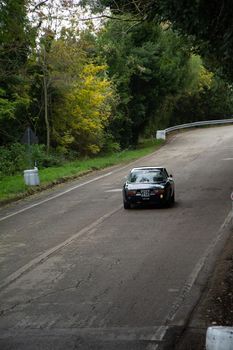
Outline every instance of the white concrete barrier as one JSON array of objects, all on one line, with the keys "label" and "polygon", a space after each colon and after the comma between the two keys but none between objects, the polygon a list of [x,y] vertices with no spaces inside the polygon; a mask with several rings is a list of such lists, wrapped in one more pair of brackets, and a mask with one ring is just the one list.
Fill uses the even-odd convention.
[{"label": "white concrete barrier", "polygon": [[26,185],[32,186],[36,186],[40,184],[39,176],[37,167],[33,167],[35,168],[33,169],[24,170],[24,180]]},{"label": "white concrete barrier", "polygon": [[208,327],[207,331],[206,340],[206,350],[233,350],[233,327],[214,326],[212,327]]},{"label": "white concrete barrier", "polygon": [[233,119],[224,119],[220,120],[216,120],[202,121],[184,124],[179,125],[167,128],[163,130],[158,130],[156,133],[156,139],[166,139],[166,134],[173,131],[181,129],[190,128],[201,126],[210,125],[210,126],[213,125],[229,124],[233,123]]},{"label": "white concrete barrier", "polygon": [[164,130],[158,130],[156,133],[156,139],[162,139],[166,140],[166,131]]}]

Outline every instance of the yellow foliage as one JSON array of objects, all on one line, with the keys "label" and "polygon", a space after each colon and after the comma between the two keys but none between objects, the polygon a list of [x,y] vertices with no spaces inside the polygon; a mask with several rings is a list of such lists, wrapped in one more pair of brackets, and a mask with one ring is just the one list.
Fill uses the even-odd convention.
[{"label": "yellow foliage", "polygon": [[189,61],[189,73],[187,74],[186,91],[188,94],[192,95],[193,93],[200,92],[204,89],[210,89],[213,82],[213,78],[214,74],[206,69],[203,65],[203,63],[201,57],[197,55],[192,55]]},{"label": "yellow foliage", "polygon": [[92,144],[94,145],[88,145],[88,151],[92,154],[96,154],[100,152],[100,147],[96,146],[98,145]]},{"label": "yellow foliage", "polygon": [[213,82],[213,80],[214,74],[206,69],[204,66],[202,66],[200,67],[199,76],[199,81],[198,88],[199,86],[199,91],[201,91],[205,88],[210,89]]},{"label": "yellow foliage", "polygon": [[96,154],[101,150],[101,146],[103,142],[103,134],[104,128],[107,124],[111,111],[111,102],[113,94],[112,90],[111,83],[107,78],[105,73],[107,67],[103,65],[99,66],[92,64],[86,64],[83,69],[80,75],[80,79],[67,94],[65,99],[66,103],[65,109],[66,113],[66,122],[68,129],[68,134],[63,137],[63,141],[69,143],[72,139],[72,144],[76,146],[79,149],[80,153],[89,153]]}]

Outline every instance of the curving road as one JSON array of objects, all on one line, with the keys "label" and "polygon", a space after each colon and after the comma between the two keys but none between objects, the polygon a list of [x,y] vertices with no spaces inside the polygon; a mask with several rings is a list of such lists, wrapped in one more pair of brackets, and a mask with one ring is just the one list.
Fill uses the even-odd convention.
[{"label": "curving road", "polygon": [[[218,253],[229,235],[232,217],[230,195],[233,189],[233,126],[198,129],[178,134],[170,138],[166,145],[152,155],[122,167],[114,167],[101,172],[97,172],[76,181],[0,209],[0,350],[22,350],[52,349],[61,350],[80,349],[129,350],[174,349],[173,343],[198,299]],[[176,203],[174,207],[166,209],[147,208],[124,210],[122,206],[121,190],[124,179],[130,168],[140,165],[165,166],[174,177],[176,184]]]}]

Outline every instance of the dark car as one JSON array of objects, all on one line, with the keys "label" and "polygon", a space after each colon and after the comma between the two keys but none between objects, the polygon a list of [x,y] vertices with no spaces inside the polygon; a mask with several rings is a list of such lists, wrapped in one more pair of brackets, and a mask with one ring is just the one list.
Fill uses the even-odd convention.
[{"label": "dark car", "polygon": [[139,167],[131,170],[123,187],[123,202],[125,210],[131,208],[131,204],[140,204],[144,203],[151,204],[158,204],[169,205],[175,202],[175,190],[174,181],[172,175],[168,175],[168,173],[166,169],[162,167]]}]

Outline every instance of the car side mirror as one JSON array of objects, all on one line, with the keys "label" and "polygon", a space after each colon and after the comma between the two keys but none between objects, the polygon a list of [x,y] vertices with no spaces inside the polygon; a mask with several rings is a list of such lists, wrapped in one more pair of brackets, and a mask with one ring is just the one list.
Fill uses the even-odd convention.
[{"label": "car side mirror", "polygon": [[174,176],[171,174],[168,176],[172,178]]}]

